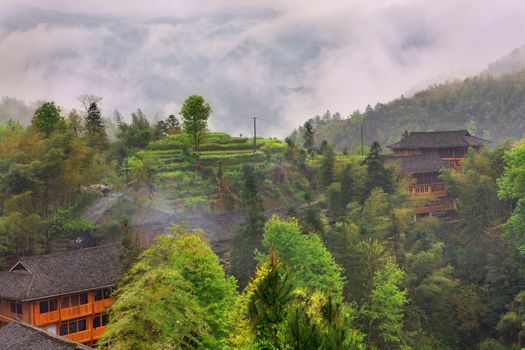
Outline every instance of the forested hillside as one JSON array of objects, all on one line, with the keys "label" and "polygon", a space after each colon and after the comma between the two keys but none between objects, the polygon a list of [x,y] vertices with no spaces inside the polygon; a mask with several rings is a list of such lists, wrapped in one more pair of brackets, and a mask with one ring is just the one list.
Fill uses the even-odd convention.
[{"label": "forested hillside", "polygon": [[[336,146],[338,150],[354,152],[359,149],[361,124],[363,129],[364,144],[367,145],[376,140],[382,145],[393,143],[401,137],[405,131],[422,131],[467,129],[472,133],[491,140],[496,143],[508,138],[518,141],[525,132],[525,71],[520,71],[499,76],[482,75],[457,81],[432,86],[408,98],[402,97],[388,103],[378,103],[373,107],[369,106],[363,113],[355,112],[348,118],[341,118],[329,114],[308,120],[314,127],[318,144],[323,140]],[[292,138],[301,138],[303,126],[292,134]]]},{"label": "forested hillside", "polygon": [[[514,350],[522,346],[524,330],[525,270],[525,141],[514,144],[508,142],[470,152],[462,164],[462,171],[442,170],[440,176],[456,205],[445,221],[431,216],[414,221],[416,210],[433,199],[426,196],[411,196],[407,189],[412,179],[384,161],[379,144],[373,143],[363,155],[338,153],[326,142],[315,148],[320,136],[308,124],[303,131],[304,142],[259,138],[254,153],[252,140],[206,130],[212,107],[198,94],[186,98],[178,118],[172,115],[154,124],[138,109],[127,123],[117,113],[113,127],[115,137],[109,137],[100,106],[100,96],[83,95],[86,108],[65,113],[52,102],[45,102],[34,111],[29,127],[13,122],[0,123],[0,264],[6,269],[22,256],[44,254],[120,241],[124,246],[123,262],[128,270],[115,292],[107,327],[100,344],[111,344],[112,349],[232,349],[461,350]],[[205,219],[208,214],[235,212],[238,222],[229,222],[227,238],[168,222],[180,213]],[[140,247],[140,231],[133,225],[139,215],[149,216],[153,207],[167,215],[169,230],[153,233],[159,237]],[[93,220],[83,213],[101,200],[101,220]],[[346,122],[335,116],[318,121],[327,125]],[[213,240],[228,240],[220,252],[214,250]],[[279,207],[279,215],[267,216]]]}]

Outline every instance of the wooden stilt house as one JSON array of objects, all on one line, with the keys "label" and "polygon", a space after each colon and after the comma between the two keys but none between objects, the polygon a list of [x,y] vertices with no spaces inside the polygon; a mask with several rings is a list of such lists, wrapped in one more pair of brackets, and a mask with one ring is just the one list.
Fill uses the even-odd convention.
[{"label": "wooden stilt house", "polygon": [[112,289],[122,275],[121,255],[122,247],[119,243],[47,255],[23,257],[8,271],[0,272],[0,316],[16,320],[68,339],[91,346],[101,337],[108,320],[107,308],[113,303]]}]

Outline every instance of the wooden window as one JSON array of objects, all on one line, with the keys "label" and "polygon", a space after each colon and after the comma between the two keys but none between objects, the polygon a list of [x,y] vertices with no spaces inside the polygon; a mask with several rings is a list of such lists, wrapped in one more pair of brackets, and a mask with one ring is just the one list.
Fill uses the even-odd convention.
[{"label": "wooden window", "polygon": [[43,300],[45,301],[40,301],[39,305],[39,309],[40,313],[41,314],[58,310],[58,299],[54,298],[55,299]]},{"label": "wooden window", "polygon": [[61,324],[60,325],[59,330],[60,336],[62,336],[79,332],[85,331],[87,328],[87,323],[86,318],[79,318],[81,319],[76,319],[65,322]]},{"label": "wooden window", "polygon": [[98,328],[102,326],[106,326],[109,322],[109,315],[106,313],[102,314],[95,314],[93,318],[93,327],[94,329]]},{"label": "wooden window", "polygon": [[22,315],[23,311],[22,307],[22,303],[16,302],[10,302],[10,312],[14,314]]},{"label": "wooden window", "polygon": [[45,301],[41,301],[39,304],[39,308],[40,314],[46,313],[49,312],[49,304],[47,300]]},{"label": "wooden window", "polygon": [[86,293],[83,293],[79,294],[79,304],[82,305],[87,304],[88,302],[88,294]]},{"label": "wooden window", "polygon": [[79,293],[81,294],[76,294],[68,296],[62,298],[62,308],[66,308],[87,304],[88,302],[88,294],[86,293]]},{"label": "wooden window", "polygon": [[102,288],[104,289],[99,289],[95,291],[95,301],[101,301],[99,300],[109,299],[111,296],[111,289],[109,288]]},{"label": "wooden window", "polygon": [[61,337],[62,336],[69,334],[68,333],[68,323],[64,323],[60,325],[59,333]]},{"label": "wooden window", "polygon": [[58,310],[58,301],[55,297],[54,299],[50,299],[49,302],[49,309],[50,311],[54,311]]}]

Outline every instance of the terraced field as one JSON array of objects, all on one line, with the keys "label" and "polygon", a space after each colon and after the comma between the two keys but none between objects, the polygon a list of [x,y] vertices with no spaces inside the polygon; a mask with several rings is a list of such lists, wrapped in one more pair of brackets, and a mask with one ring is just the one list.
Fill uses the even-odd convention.
[{"label": "terraced field", "polygon": [[[257,138],[257,151],[253,153],[253,139],[234,137],[224,133],[209,133],[201,146],[200,159],[201,169],[195,172],[194,157],[184,134],[172,135],[164,139],[153,142],[146,149],[139,152],[129,162],[138,160],[150,163],[153,170],[154,187],[157,192],[161,192],[171,210],[178,211],[201,211],[224,212],[232,209],[236,206],[239,194],[235,191],[239,186],[243,164],[251,164],[256,168],[261,179],[264,201],[272,207],[286,201],[297,192],[297,188],[293,188],[288,184],[284,183],[283,178],[289,166],[283,162],[286,145],[282,142],[275,139]],[[224,192],[228,192],[229,198],[228,204],[224,199]],[[219,169],[222,169],[222,181],[219,180]]]}]

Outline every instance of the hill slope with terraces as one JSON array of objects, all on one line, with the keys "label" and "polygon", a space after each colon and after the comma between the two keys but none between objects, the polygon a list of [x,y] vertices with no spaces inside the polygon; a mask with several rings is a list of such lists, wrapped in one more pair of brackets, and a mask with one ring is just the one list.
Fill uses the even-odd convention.
[{"label": "hill slope with terraces", "polygon": [[162,196],[166,209],[170,212],[200,212],[223,213],[237,208],[243,165],[248,164],[255,168],[260,178],[265,207],[270,208],[282,207],[293,203],[298,192],[304,190],[305,182],[295,176],[289,176],[291,172],[290,166],[284,159],[284,153],[287,147],[283,142],[276,139],[257,138],[257,151],[253,152],[253,138],[233,137],[227,134],[214,132],[208,134],[200,149],[200,170],[195,170],[194,157],[183,134],[172,135],[164,139],[152,142],[145,150],[140,151],[133,157],[127,160],[129,168],[137,167],[137,164],[149,164],[154,192]]}]

